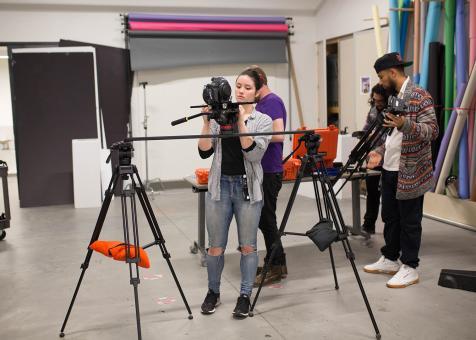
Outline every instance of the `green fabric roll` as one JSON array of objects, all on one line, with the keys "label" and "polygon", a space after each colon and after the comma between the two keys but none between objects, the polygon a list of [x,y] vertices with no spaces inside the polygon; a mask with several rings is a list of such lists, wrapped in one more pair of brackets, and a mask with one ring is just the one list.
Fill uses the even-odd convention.
[{"label": "green fabric roll", "polygon": [[454,44],[455,24],[456,4],[455,0],[446,0],[445,3],[444,33],[445,55],[445,97],[444,104],[446,109],[444,117],[444,127],[446,130],[451,112],[452,111],[447,109],[452,107],[454,100]]},{"label": "green fabric roll", "polygon": [[[399,9],[403,8],[403,4],[404,0],[398,0],[398,7]],[[402,13],[400,10],[398,13],[399,22],[401,25],[402,17]]]}]

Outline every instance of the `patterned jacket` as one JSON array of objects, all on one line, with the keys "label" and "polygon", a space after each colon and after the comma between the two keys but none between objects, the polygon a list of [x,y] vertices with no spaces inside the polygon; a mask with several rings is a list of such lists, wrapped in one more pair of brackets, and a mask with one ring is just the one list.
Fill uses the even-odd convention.
[{"label": "patterned jacket", "polygon": [[[404,124],[400,130],[403,134],[397,188],[396,198],[402,200],[412,199],[420,196],[434,187],[432,161],[431,142],[437,138],[439,131],[432,98],[429,93],[409,80],[403,95],[403,99],[407,107]],[[384,157],[385,151],[385,143],[374,150]]]}]

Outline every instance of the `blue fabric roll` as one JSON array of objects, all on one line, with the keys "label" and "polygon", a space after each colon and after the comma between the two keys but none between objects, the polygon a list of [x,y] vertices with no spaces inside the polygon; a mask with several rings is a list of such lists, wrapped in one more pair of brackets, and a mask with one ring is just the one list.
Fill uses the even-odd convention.
[{"label": "blue fabric roll", "polygon": [[[396,11],[390,11],[389,15],[390,17],[390,52],[397,52],[401,54],[400,45],[400,27],[399,23],[398,12]],[[398,1],[396,0],[389,0],[389,7],[392,8],[398,8]]]},{"label": "blue fabric roll", "polygon": [[420,80],[420,86],[427,90],[428,87],[429,61],[429,46],[432,41],[437,41],[438,37],[439,29],[439,24],[441,12],[441,2],[430,2],[428,11],[427,24],[425,34],[425,38],[423,54],[422,61],[423,65],[422,66]]},{"label": "blue fabric roll", "polygon": [[[467,80],[468,74],[468,56],[467,35],[465,25],[465,7],[464,0],[456,0],[456,24],[455,28],[456,46],[456,82],[457,92]],[[468,130],[466,124],[462,132],[459,147],[458,186],[458,192],[461,199],[468,199],[470,194],[469,189],[469,179],[468,156]]]},{"label": "blue fabric roll", "polygon": [[[401,22],[400,27],[401,27],[400,38],[400,49],[402,57],[403,58],[404,58],[405,52],[407,33],[408,25],[408,20],[409,12],[402,12],[401,18]],[[402,8],[409,8],[410,6],[410,0],[404,0]]]}]

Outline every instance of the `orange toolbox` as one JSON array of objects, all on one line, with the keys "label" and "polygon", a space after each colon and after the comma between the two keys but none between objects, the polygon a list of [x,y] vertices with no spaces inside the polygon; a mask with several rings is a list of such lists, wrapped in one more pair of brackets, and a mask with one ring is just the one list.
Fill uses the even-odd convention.
[{"label": "orange toolbox", "polygon": [[[333,125],[329,125],[329,128],[319,129],[314,129],[315,133],[320,135],[320,145],[318,151],[320,153],[325,153],[323,158],[326,168],[332,168],[335,157],[336,159],[337,148],[339,129]],[[306,149],[304,143],[302,143],[298,150],[294,153],[293,158],[296,158],[304,156],[306,152]],[[293,136],[293,150],[296,148],[299,142],[299,138],[304,134],[297,134]],[[309,130],[305,127],[303,127],[298,130]]]},{"label": "orange toolbox", "polygon": [[209,169],[207,168],[197,168],[195,171],[196,179],[198,184],[206,184],[208,183]]}]

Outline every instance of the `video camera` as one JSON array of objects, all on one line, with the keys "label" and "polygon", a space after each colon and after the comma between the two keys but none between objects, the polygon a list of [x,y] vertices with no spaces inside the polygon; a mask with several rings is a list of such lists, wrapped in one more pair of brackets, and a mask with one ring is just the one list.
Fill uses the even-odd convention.
[{"label": "video camera", "polygon": [[392,95],[388,98],[387,106],[384,110],[384,113],[391,113],[395,115],[405,115],[406,109],[407,111],[407,106],[405,105],[404,100]]},{"label": "video camera", "polygon": [[[384,118],[386,118],[387,113],[390,113],[396,116],[404,116],[408,107],[405,104],[404,100],[392,95],[388,97],[387,107],[382,111],[382,115],[378,118],[380,118],[380,124],[384,123],[383,122]],[[391,135],[394,129],[395,128],[390,128],[386,134]]]},{"label": "video camera", "polygon": [[256,102],[231,102],[231,87],[227,80],[223,77],[212,77],[210,82],[204,86],[202,94],[203,99],[207,105],[202,105],[190,106],[190,108],[199,108],[208,107],[209,111],[178,119],[171,122],[172,126],[183,123],[191,119],[206,115],[208,116],[208,120],[213,119],[221,126],[221,132],[232,132],[234,124],[238,121],[239,105],[248,104],[253,104]]},{"label": "video camera", "polygon": [[212,77],[210,83],[204,86],[202,96],[204,101],[208,104],[210,111],[208,118],[213,119],[221,126],[230,126],[237,122],[239,111],[239,103],[234,103],[230,100],[231,94],[231,88],[227,80],[222,77]]}]

